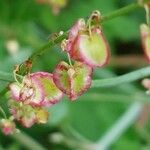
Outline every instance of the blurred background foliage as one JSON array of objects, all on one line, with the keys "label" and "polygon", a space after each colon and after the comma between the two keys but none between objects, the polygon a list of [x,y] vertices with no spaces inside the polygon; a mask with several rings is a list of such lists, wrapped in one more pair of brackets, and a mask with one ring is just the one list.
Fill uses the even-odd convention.
[{"label": "blurred background foliage", "polygon": [[[55,15],[52,10],[49,4],[37,2],[36,0],[0,0],[0,71],[12,72],[14,65],[22,62],[27,59],[30,54],[48,41],[51,34],[60,31],[67,31],[77,19],[82,17],[86,18],[93,10],[99,10],[102,14],[106,14],[136,1],[130,0],[68,0],[66,7],[61,10],[59,14]],[[105,133],[127,109],[130,105],[133,99],[128,100],[128,95],[132,95],[138,92],[137,88],[142,89],[139,81],[133,85],[126,84],[113,88],[93,89],[89,90],[86,94],[74,102],[69,102],[67,98],[66,98],[58,104],[50,108],[49,109],[50,115],[48,124],[44,125],[37,125],[29,129],[25,129],[20,127],[24,134],[32,139],[28,141],[36,141],[45,148],[51,150],[64,150],[81,149],[76,147],[80,140],[85,139],[94,142],[101,138]],[[138,9],[126,15],[103,23],[103,29],[111,48],[111,59],[109,65],[105,68],[96,69],[94,73],[94,78],[106,78],[118,75],[146,66],[146,62],[143,57],[141,45],[140,41],[139,26],[142,22],[145,22],[145,17],[144,10]],[[143,136],[144,132],[139,132],[136,126],[137,122],[136,122],[109,148],[112,150],[137,150],[141,149],[146,150],[150,149],[150,138],[146,138]],[[37,71],[42,70],[52,72],[56,64],[61,60],[66,58],[64,54],[60,50],[60,46],[58,45],[46,51],[34,64],[33,71]],[[27,149],[31,149],[25,142],[25,137],[18,138],[14,136],[10,137],[6,137],[0,133],[0,149],[14,150]],[[5,108],[7,100],[6,97],[1,97],[0,104]],[[2,90],[6,86],[7,82],[0,81],[0,89]],[[16,51],[9,49],[11,44],[15,45]],[[148,123],[145,130],[147,134],[150,128],[150,124]],[[124,95],[127,99],[122,100],[120,94]],[[107,95],[109,100],[106,101],[103,95]]]}]

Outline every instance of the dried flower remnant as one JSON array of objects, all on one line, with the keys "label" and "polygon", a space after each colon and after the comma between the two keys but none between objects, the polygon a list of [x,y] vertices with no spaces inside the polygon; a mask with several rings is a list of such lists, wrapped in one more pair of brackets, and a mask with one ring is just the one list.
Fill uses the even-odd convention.
[{"label": "dried flower remnant", "polygon": [[142,44],[144,51],[146,57],[149,63],[150,63],[150,27],[148,25],[144,24],[143,23],[140,27],[141,34]]},{"label": "dried flower remnant", "polygon": [[73,66],[68,64],[65,62],[60,62],[56,67],[54,71],[54,81],[57,87],[65,93],[71,100],[75,100],[76,99],[81,95],[90,87],[91,83],[91,78],[93,69],[87,65],[80,62],[75,62],[75,64]]}]

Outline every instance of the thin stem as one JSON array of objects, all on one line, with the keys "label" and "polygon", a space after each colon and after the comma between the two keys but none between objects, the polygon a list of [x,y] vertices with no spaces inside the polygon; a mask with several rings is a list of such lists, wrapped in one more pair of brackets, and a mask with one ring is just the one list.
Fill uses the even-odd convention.
[{"label": "thin stem", "polygon": [[142,110],[143,106],[141,103],[137,102],[136,102],[132,104],[128,109],[116,122],[106,133],[100,140],[98,140],[97,144],[97,148],[95,148],[95,150],[99,150],[100,147],[102,150],[106,150],[109,149],[112,144],[127,130],[134,122],[138,117]]},{"label": "thin stem", "polygon": [[91,37],[92,34],[91,29],[91,18],[89,18],[87,23],[88,27],[88,29],[90,37]]},{"label": "thin stem", "polygon": [[141,7],[142,6],[138,3],[135,3],[131,4],[122,8],[115,11],[106,15],[102,16],[102,18],[101,22],[103,22],[108,21],[112,19],[126,14],[130,12],[135,10],[136,9]]},{"label": "thin stem", "polygon": [[32,54],[28,59],[32,61],[36,59],[36,58],[40,56],[49,48],[53,46],[58,44],[59,43],[64,39],[67,38],[68,32],[64,32],[63,34],[59,36],[54,40],[49,41],[48,43],[44,45]]},{"label": "thin stem", "polygon": [[72,66],[71,57],[70,59],[70,55],[71,54],[67,53],[68,59],[70,66]]},{"label": "thin stem", "polygon": [[133,94],[134,93],[130,94],[124,94],[106,93],[104,92],[100,93],[102,92],[96,93],[88,93],[84,95],[79,99],[83,100],[78,102],[80,103],[81,101],[81,103],[85,102],[89,101],[87,102],[93,102],[91,103],[96,102],[94,103],[103,102],[120,102],[124,103],[139,102],[146,104],[149,104],[150,103],[150,99],[148,95],[144,94],[144,91],[143,94],[141,90],[140,92],[137,93],[137,92]]},{"label": "thin stem", "polygon": [[16,82],[17,82],[20,87],[21,85],[21,84],[17,78],[17,77],[22,78],[24,77],[22,76],[17,74],[16,71],[13,71],[14,78]]}]

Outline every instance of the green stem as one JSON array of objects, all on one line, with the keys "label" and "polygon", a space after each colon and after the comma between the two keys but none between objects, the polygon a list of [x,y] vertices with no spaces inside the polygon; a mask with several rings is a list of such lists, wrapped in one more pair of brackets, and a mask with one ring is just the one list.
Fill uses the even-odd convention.
[{"label": "green stem", "polygon": [[67,38],[68,33],[66,32],[65,31],[62,35],[58,36],[55,40],[51,40],[46,44],[44,45],[32,54],[28,59],[32,61],[36,59],[36,58],[40,56],[49,48],[53,46],[58,44],[59,43],[64,39]]},{"label": "green stem", "polygon": [[149,104],[150,102],[150,100],[149,95],[147,95],[143,93],[140,92],[132,94],[123,94],[115,93],[117,94],[111,93],[100,92],[98,93],[88,93],[84,95],[79,99],[83,100],[78,102],[80,103],[80,102],[84,103],[82,102],[86,102],[88,101],[93,103],[94,102],[119,102],[123,103],[121,102],[126,103],[137,102],[141,102],[145,104]]},{"label": "green stem", "polygon": [[131,4],[122,8],[115,11],[106,15],[102,16],[102,18],[101,22],[104,22],[112,19],[126,14],[130,12],[135,10],[136,9],[141,7],[142,6],[138,3],[134,3],[132,4]]},{"label": "green stem", "polygon": [[107,79],[101,79],[95,80],[92,82],[92,86],[90,87],[95,88],[106,87],[110,87],[124,84],[135,81],[139,79],[144,78],[150,75],[150,67],[146,67],[132,72],[130,73],[125,74],[120,76]]},{"label": "green stem", "polygon": [[36,141],[32,138],[26,134],[22,132],[12,135],[12,139],[13,138],[20,143],[20,144],[28,149],[33,150],[46,150],[46,148],[45,148],[40,144],[38,144],[40,143]]}]

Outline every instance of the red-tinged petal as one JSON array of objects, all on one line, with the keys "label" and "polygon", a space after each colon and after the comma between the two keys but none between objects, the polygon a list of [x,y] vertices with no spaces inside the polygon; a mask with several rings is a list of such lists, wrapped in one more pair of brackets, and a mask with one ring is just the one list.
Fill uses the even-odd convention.
[{"label": "red-tinged petal", "polygon": [[150,63],[150,28],[147,26],[149,25],[143,24],[140,26],[141,34],[142,44],[144,51],[146,57],[149,63]]},{"label": "red-tinged petal", "polygon": [[104,65],[108,62],[109,56],[109,50],[108,45],[100,29],[97,28],[92,31],[91,35],[84,34],[80,34],[78,37],[78,40],[76,44],[77,44],[78,50],[79,51],[83,61],[84,62],[88,65],[92,67],[100,67]]},{"label": "red-tinged petal", "polygon": [[11,83],[9,87],[10,89],[12,99],[17,100],[15,101],[20,101],[19,97],[21,88],[21,86],[16,82],[12,83]]},{"label": "red-tinged petal", "polygon": [[58,89],[53,81],[53,75],[49,73],[42,72],[38,72],[38,74],[37,72],[35,76],[35,73],[33,76],[40,82],[40,86],[41,85],[44,92],[44,100],[39,104],[42,106],[50,106],[57,103],[62,99],[63,95],[62,91]]},{"label": "red-tinged petal", "polygon": [[70,87],[69,76],[67,72],[70,66],[65,62],[63,62],[63,61],[59,63],[56,67],[53,73],[53,78],[56,85],[63,93],[68,94],[70,93]]},{"label": "red-tinged petal", "polygon": [[79,62],[76,62],[74,66],[74,74],[72,75],[70,75],[71,83],[71,88],[69,97],[71,100],[75,100],[76,99],[80,96],[90,87],[92,79],[91,78],[93,70],[92,68],[87,65],[84,64]]}]

